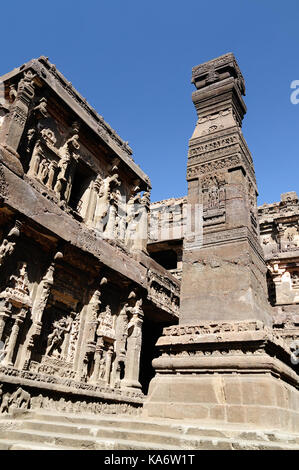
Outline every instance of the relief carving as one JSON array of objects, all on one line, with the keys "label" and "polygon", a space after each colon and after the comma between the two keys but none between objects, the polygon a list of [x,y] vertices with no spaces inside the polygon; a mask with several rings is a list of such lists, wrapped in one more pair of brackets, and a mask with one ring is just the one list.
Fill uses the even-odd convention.
[{"label": "relief carving", "polygon": [[59,358],[61,357],[63,344],[67,333],[71,331],[72,318],[63,318],[57,321],[54,321],[53,325],[53,329],[52,333],[48,337],[47,348],[45,354],[48,356],[53,356]]}]

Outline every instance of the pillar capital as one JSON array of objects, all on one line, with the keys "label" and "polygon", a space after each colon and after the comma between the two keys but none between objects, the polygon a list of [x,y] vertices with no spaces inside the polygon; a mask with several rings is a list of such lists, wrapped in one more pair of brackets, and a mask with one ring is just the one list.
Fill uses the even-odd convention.
[{"label": "pillar capital", "polygon": [[235,120],[237,125],[241,126],[243,117],[246,112],[246,107],[242,97],[245,93],[245,81],[233,53],[228,53],[217,58],[194,67],[192,70],[192,78],[191,82],[195,85],[196,89],[192,95],[192,99],[197,111],[198,117],[203,117],[218,112],[222,111],[230,107],[232,108]]}]

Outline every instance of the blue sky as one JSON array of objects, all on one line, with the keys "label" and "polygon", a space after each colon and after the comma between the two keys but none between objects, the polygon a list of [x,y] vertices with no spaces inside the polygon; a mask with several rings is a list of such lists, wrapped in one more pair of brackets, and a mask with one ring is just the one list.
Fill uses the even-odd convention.
[{"label": "blue sky", "polygon": [[3,42],[0,65],[1,75],[35,57],[46,55],[88,101],[133,148],[135,160],[152,180],[152,201],[186,194],[186,168],[188,141],[194,129],[196,115],[191,99],[193,88],[190,82],[192,66],[229,52],[234,52],[246,81],[246,103],[248,111],[243,124],[243,131],[254,159],[259,191],[259,203],[278,201],[281,193],[294,190],[299,194],[298,168],[299,105],[290,104],[291,82],[299,79],[299,63],[298,59],[299,31],[298,24],[299,0],[221,0],[208,1],[197,0],[108,0],[86,1],[53,0],[47,4],[36,0],[18,1],[12,3],[4,2],[1,6],[1,34]]}]

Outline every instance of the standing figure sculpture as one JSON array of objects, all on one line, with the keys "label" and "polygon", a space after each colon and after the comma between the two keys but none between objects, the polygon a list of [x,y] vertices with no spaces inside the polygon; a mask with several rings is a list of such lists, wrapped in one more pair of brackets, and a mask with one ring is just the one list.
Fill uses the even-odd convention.
[{"label": "standing figure sculpture", "polygon": [[54,322],[54,328],[53,332],[49,335],[48,340],[46,352],[47,356],[55,355],[56,357],[60,356],[63,343],[64,342],[65,334],[70,332],[71,326],[71,319],[66,319],[65,317],[57,321]]}]

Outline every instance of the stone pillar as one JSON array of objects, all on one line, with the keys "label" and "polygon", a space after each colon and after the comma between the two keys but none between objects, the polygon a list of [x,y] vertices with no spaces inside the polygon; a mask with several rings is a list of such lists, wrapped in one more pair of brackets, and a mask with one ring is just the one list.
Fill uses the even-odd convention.
[{"label": "stone pillar", "polygon": [[5,119],[0,131],[0,161],[15,173],[21,176],[23,175],[23,169],[19,159],[19,156],[17,151],[27,120],[30,104],[34,96],[34,86],[33,81],[35,76],[31,70],[26,70],[23,77],[19,82],[16,97],[11,106],[10,111],[5,117]]},{"label": "stone pillar", "polygon": [[94,368],[93,373],[90,379],[91,382],[97,382],[99,378],[100,367],[101,361],[103,354],[104,342],[102,337],[99,337],[97,341],[96,348],[94,356]]},{"label": "stone pillar", "polygon": [[111,383],[110,382],[111,368],[112,362],[112,358],[114,350],[113,346],[109,346],[106,356],[106,366],[105,377],[104,379],[107,384]]},{"label": "stone pillar", "polygon": [[241,130],[242,120],[247,109],[241,95],[246,93],[244,79],[232,53],[193,68],[192,73],[192,81],[198,89],[191,94],[198,116],[198,120],[189,144],[187,171],[188,191],[187,205],[193,219],[197,210],[202,210],[203,218],[198,239],[193,233],[187,234],[184,248],[180,319],[181,323],[191,323],[199,320],[240,320],[255,319],[270,324],[271,318],[267,302],[266,267],[259,241],[259,229],[256,214],[256,202],[257,190],[253,162]]},{"label": "stone pillar", "polygon": [[7,352],[5,357],[3,361],[3,364],[7,366],[13,366],[13,362],[12,362],[16,347],[18,337],[20,328],[20,326],[23,322],[24,318],[26,314],[26,310],[24,309],[23,308],[16,318],[10,335],[7,347]]},{"label": "stone pillar", "polygon": [[[192,419],[213,423],[240,424],[243,428],[248,425],[266,429],[282,429],[299,432],[298,393],[298,376],[292,363],[289,349],[281,338],[273,333],[270,307],[267,301],[266,278],[266,267],[259,241],[259,228],[256,210],[256,197],[257,193],[253,162],[241,130],[242,120],[246,110],[242,97],[245,93],[244,80],[234,56],[230,53],[193,68],[192,81],[197,89],[192,96],[198,115],[197,125],[189,143],[187,175],[188,185],[188,198],[187,225],[194,229],[186,232],[184,242],[180,316],[179,325],[165,328],[157,343],[161,355],[152,361],[157,374],[150,384],[148,398],[144,406],[144,415],[158,417]],[[200,210],[202,214],[202,224],[194,228],[194,223]]]},{"label": "stone pillar", "polygon": [[94,341],[96,333],[98,322],[98,315],[101,304],[101,299],[100,301],[101,293],[99,290],[95,290],[87,305],[85,310],[81,314],[82,318],[85,318],[85,320],[82,324],[81,329],[78,340],[80,347],[77,356],[75,360],[75,367],[77,374],[77,379],[80,380],[84,376],[86,368],[86,361],[89,355],[96,351],[96,344]]},{"label": "stone pillar", "polygon": [[86,212],[85,221],[88,226],[92,226],[94,223],[94,217],[96,208],[97,200],[97,193],[95,189],[95,184],[96,183],[92,182],[90,187],[89,196],[89,200]]},{"label": "stone pillar", "polygon": [[132,318],[128,325],[128,331],[132,328],[132,332],[129,335],[127,339],[127,348],[125,366],[125,374],[124,378],[121,383],[121,387],[137,388],[141,388],[141,385],[139,381],[140,363],[140,357],[142,341],[142,335],[143,313],[140,311],[133,314]]}]

